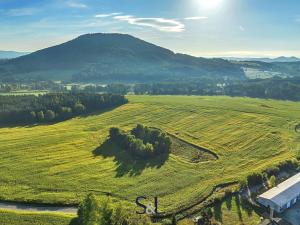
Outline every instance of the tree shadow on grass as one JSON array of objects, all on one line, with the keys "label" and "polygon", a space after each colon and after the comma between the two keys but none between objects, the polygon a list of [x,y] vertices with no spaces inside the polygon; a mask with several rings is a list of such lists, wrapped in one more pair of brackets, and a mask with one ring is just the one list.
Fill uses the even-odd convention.
[{"label": "tree shadow on grass", "polygon": [[213,208],[215,220],[222,223],[222,216],[223,218],[222,211],[222,202],[217,202],[214,206]]},{"label": "tree shadow on grass", "polygon": [[246,212],[249,217],[252,216],[254,210],[250,203],[245,199],[243,197],[241,200],[241,205],[242,209]]},{"label": "tree shadow on grass", "polygon": [[226,204],[226,208],[230,211],[232,208],[232,195],[231,194],[227,196],[225,200]]},{"label": "tree shadow on grass", "polygon": [[113,143],[108,139],[99,147],[94,150],[93,153],[95,157],[100,156],[104,157],[105,158],[114,158],[114,161],[117,165],[116,173],[117,171],[116,177],[121,177],[125,175],[133,176],[137,176],[141,174],[144,169],[149,168],[154,168],[158,169],[158,168],[162,167],[167,160],[169,156],[169,154],[165,154],[152,158],[146,158],[144,159],[136,158],[132,156],[123,149],[115,144],[116,143]]},{"label": "tree shadow on grass", "polygon": [[237,213],[240,221],[242,222],[243,220],[241,209],[241,205],[240,196],[239,195],[235,195],[235,201],[237,209]]},{"label": "tree shadow on grass", "polygon": [[78,218],[73,218],[70,222],[70,224],[68,225],[80,225],[79,220]]}]

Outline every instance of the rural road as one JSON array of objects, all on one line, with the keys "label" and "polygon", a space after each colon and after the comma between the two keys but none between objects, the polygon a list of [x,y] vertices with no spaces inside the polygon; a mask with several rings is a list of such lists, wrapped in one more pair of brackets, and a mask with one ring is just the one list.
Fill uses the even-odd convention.
[{"label": "rural road", "polygon": [[0,201],[0,209],[15,210],[19,211],[36,212],[48,212],[67,213],[77,213],[77,207],[67,206],[54,206],[40,205],[32,203],[20,203],[10,202]]}]

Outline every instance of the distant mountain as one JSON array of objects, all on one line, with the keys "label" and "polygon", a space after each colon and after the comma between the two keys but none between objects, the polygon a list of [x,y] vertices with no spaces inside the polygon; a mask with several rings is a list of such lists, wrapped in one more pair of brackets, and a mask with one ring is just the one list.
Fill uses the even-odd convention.
[{"label": "distant mountain", "polygon": [[245,78],[244,72],[240,66],[223,59],[212,59],[200,58],[182,54],[176,54],[169,50],[144,41],[129,35],[119,34],[86,34],[65,43],[38,51],[25,56],[5,61],[0,64],[0,79],[5,80],[9,80],[13,79],[20,80],[28,79],[41,80],[55,79],[57,80],[123,82],[136,82],[175,81],[196,80],[202,78],[214,79],[216,78],[241,79]]},{"label": "distant mountain", "polygon": [[271,63],[274,62],[300,62],[300,58],[294,57],[288,57],[280,56],[282,57],[272,58],[244,58],[228,57],[227,57],[222,58],[228,60],[241,61],[255,61]]},{"label": "distant mountain", "polygon": [[1,51],[0,49],[0,59],[10,59],[22,56],[29,54],[29,52],[24,52],[8,51]]}]

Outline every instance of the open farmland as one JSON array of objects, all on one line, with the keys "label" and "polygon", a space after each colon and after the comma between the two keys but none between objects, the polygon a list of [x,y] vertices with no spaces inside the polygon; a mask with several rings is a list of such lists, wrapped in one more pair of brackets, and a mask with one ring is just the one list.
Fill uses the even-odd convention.
[{"label": "open farmland", "polygon": [[[260,171],[283,160],[293,158],[297,152],[300,135],[294,129],[295,125],[300,122],[300,103],[242,98],[218,97],[158,96],[129,96],[129,103],[113,110],[97,115],[84,116],[55,124],[23,127],[0,127],[0,198],[8,200],[71,204],[76,203],[89,192],[94,192],[99,195],[111,193],[113,197],[133,204],[137,196],[159,196],[159,210],[167,212],[174,211],[198,201],[212,190],[215,185],[238,180],[243,178],[248,174],[254,171]],[[102,147],[107,138],[109,127],[118,126],[125,130],[133,128],[137,123],[159,128],[188,142],[212,151],[218,155],[218,159],[194,163],[179,155],[172,154],[163,162],[129,162],[123,157],[111,154],[95,154],[96,150]],[[117,154],[117,146],[108,146]]]},{"label": "open farmland", "polygon": [[57,214],[43,213],[35,213],[23,212],[19,212],[4,210],[0,210],[0,224],[3,225],[56,225],[75,225],[75,219],[73,215],[64,214],[60,214],[56,213]]}]

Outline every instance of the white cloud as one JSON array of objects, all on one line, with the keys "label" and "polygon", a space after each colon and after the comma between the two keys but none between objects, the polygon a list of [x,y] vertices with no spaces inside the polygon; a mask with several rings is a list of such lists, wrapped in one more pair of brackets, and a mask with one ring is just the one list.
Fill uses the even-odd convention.
[{"label": "white cloud", "polygon": [[130,24],[134,25],[147,27],[151,27],[160,31],[169,32],[180,32],[184,31],[185,27],[181,22],[172,19],[158,18],[139,18],[134,16],[128,15],[125,15],[121,16],[116,16],[113,18],[121,21],[125,21],[129,23]]},{"label": "white cloud", "polygon": [[239,27],[240,31],[245,31],[245,29],[241,24]]},{"label": "white cloud", "polygon": [[119,12],[117,12],[115,13],[101,14],[97,14],[96,13],[95,18],[103,18],[115,16],[123,14]]},{"label": "white cloud", "polygon": [[32,8],[17,8],[15,9],[10,9],[6,14],[10,16],[30,16],[34,14],[38,11],[38,9]]},{"label": "white cloud", "polygon": [[134,18],[134,16],[128,15],[124,15],[120,16],[114,16],[114,20],[115,19],[123,21],[128,21],[130,19]]},{"label": "white cloud", "polygon": [[186,20],[204,20],[208,19],[208,17],[202,16],[198,16],[194,17],[189,17],[183,18]]},{"label": "white cloud", "polygon": [[69,7],[74,8],[87,8],[87,5],[79,2],[73,1],[68,1],[67,4]]}]

